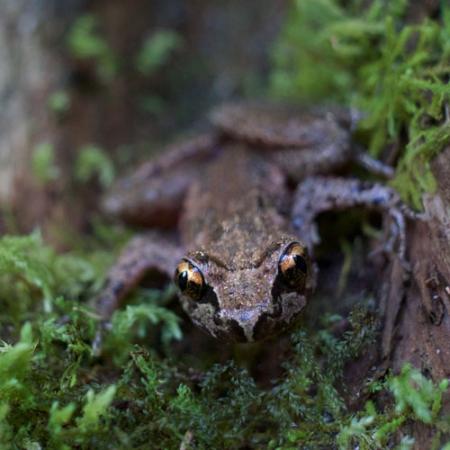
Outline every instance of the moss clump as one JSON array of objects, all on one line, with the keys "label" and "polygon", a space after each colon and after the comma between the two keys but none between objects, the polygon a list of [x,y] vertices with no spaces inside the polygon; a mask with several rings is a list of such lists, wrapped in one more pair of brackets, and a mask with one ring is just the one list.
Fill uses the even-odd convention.
[{"label": "moss clump", "polygon": [[336,101],[360,109],[364,114],[357,132],[373,155],[378,156],[391,148],[400,154],[396,177],[394,184],[404,198],[417,208],[421,208],[421,193],[434,190],[435,184],[428,161],[450,141],[450,135],[446,110],[450,93],[448,78],[450,71],[450,8],[443,2],[438,20],[424,19],[419,23],[408,23],[407,18],[414,8],[419,11],[420,5],[402,0],[389,1],[375,0],[368,7],[366,2],[355,0],[346,3],[345,10],[339,0],[320,0],[316,2],[297,0],[293,3],[288,20],[273,53],[274,67],[272,75],[272,85],[274,94],[310,102]]},{"label": "moss clump", "polygon": [[[345,364],[355,358],[376,339],[376,322],[362,308],[351,314],[348,331],[337,337],[331,328],[336,318],[325,318],[318,332],[296,331],[292,334],[289,353],[283,365],[283,374],[266,387],[258,385],[248,371],[232,361],[193,372],[185,356],[173,343],[182,336],[176,315],[165,306],[172,292],[163,297],[145,289],[137,294],[138,305],[117,313],[113,319],[114,328],[105,335],[105,355],[101,361],[93,355],[91,345],[98,319],[86,303],[98,286],[106,262],[98,252],[90,252],[88,257],[71,253],[59,256],[42,244],[38,235],[26,237],[5,237],[0,240],[0,262],[2,277],[0,288],[2,344],[0,350],[0,448],[179,448],[181,444],[191,449],[230,448],[261,448],[288,449],[306,446],[310,448],[350,448],[373,449],[385,447],[400,426],[410,422],[433,426],[438,434],[447,432],[447,422],[441,411],[442,395],[448,389],[446,380],[437,386],[407,365],[400,375],[369,383],[364,389],[369,397],[371,391],[391,393],[393,401],[390,407],[380,411],[370,400],[359,413],[347,410],[342,380]],[[404,438],[397,448],[411,448],[411,439]]]}]

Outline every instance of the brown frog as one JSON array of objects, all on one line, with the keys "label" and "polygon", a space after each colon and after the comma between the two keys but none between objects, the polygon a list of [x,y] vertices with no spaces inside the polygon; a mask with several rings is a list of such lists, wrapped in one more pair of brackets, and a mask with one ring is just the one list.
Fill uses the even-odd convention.
[{"label": "brown frog", "polygon": [[256,104],[228,104],[215,109],[210,116],[215,129],[209,134],[200,136],[168,149],[153,160],[145,164],[133,175],[118,182],[103,203],[105,210],[132,224],[176,229],[176,236],[172,239],[156,231],[140,235],[131,241],[109,273],[106,284],[97,301],[97,310],[106,321],[123,298],[135,287],[149,270],[155,270],[174,278],[177,285],[182,306],[194,323],[214,337],[241,342],[252,341],[268,337],[292,324],[307,303],[315,285],[316,270],[311,258],[312,249],[318,238],[314,221],[317,214],[330,209],[342,209],[360,205],[381,211],[392,218],[396,231],[388,246],[398,243],[397,251],[402,259],[404,254],[404,214],[414,216],[404,207],[395,191],[381,184],[351,179],[333,178],[322,175],[355,160],[378,172],[389,174],[389,169],[355,150],[351,143],[348,116],[341,112],[306,112],[283,106]]}]

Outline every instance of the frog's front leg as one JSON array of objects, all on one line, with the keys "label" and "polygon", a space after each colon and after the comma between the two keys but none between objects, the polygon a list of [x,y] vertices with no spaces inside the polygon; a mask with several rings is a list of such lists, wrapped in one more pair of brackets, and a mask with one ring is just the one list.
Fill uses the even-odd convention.
[{"label": "frog's front leg", "polygon": [[109,320],[113,312],[119,307],[121,302],[139,283],[145,276],[149,272],[153,270],[171,278],[178,262],[182,256],[182,249],[171,242],[168,238],[161,234],[155,232],[138,236],[132,239],[123,250],[117,261],[110,270],[107,277],[103,288],[99,295],[95,300],[94,308],[102,320]]},{"label": "frog's front leg", "polygon": [[101,352],[103,331],[108,327],[110,319],[114,311],[120,307],[121,302],[132,290],[136,288],[145,276],[152,271],[158,272],[170,278],[173,276],[176,266],[182,255],[182,249],[173,243],[166,237],[160,233],[155,232],[138,236],[132,239],[123,250],[117,261],[110,270],[100,294],[95,298],[93,306],[100,319],[96,335],[92,345],[94,354],[98,356]]},{"label": "frog's front leg", "polygon": [[386,213],[390,216],[395,225],[391,232],[391,236],[385,248],[392,253],[394,240],[398,242],[397,252],[403,265],[407,267],[405,255],[405,217],[415,218],[419,217],[403,203],[394,189],[380,184],[354,179],[346,179],[316,176],[305,179],[298,187],[295,194],[292,216],[293,224],[299,234],[304,240],[311,247],[319,241],[315,220],[318,214],[331,210],[341,210],[360,206]]}]

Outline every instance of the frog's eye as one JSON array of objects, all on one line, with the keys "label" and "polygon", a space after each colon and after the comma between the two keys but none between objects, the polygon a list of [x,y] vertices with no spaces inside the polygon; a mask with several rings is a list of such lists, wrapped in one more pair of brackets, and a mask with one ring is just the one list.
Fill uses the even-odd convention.
[{"label": "frog's eye", "polygon": [[193,300],[198,300],[201,298],[204,291],[205,283],[203,275],[199,268],[186,259],[183,259],[178,265],[175,272],[174,280],[181,292],[189,297]]},{"label": "frog's eye", "polygon": [[298,242],[293,242],[286,247],[279,260],[278,265],[279,272],[286,284],[294,288],[299,288],[304,286],[307,274],[308,274],[308,262],[309,260],[307,248],[302,245]]}]

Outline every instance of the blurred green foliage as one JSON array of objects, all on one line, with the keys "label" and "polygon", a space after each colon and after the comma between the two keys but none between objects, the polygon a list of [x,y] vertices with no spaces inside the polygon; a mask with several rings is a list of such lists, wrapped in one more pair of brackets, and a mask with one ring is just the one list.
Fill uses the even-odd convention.
[{"label": "blurred green foliage", "polygon": [[38,181],[43,184],[46,184],[52,181],[55,181],[59,176],[60,172],[55,162],[55,150],[53,145],[49,143],[42,143],[37,146],[34,150],[32,157],[32,168],[33,174]]},{"label": "blurred green foliage", "polygon": [[94,62],[99,78],[105,82],[109,82],[117,75],[119,67],[117,57],[105,38],[100,34],[98,21],[95,16],[91,14],[87,14],[79,17],[72,26],[68,34],[67,43],[72,56],[81,60],[89,60]]},{"label": "blurred green foliage", "polygon": [[[77,18],[71,26],[67,35],[67,46],[72,57],[77,61],[88,63],[94,67],[98,79],[106,86],[111,86],[112,81],[130,70],[151,81],[155,80],[164,70],[174,53],[183,46],[183,39],[176,31],[169,29],[162,29],[155,31],[143,40],[136,52],[130,59],[131,65],[128,60],[129,56],[115,52],[102,28],[102,24],[96,14],[86,14]],[[151,85],[147,93],[143,87],[136,101],[141,110],[156,116],[160,115],[167,106],[165,101],[157,90]],[[65,91],[58,91],[49,97],[49,106],[54,113],[63,114],[70,106],[70,98]],[[88,67],[85,63],[84,71]]]},{"label": "blurred green foliage", "polygon": [[71,100],[68,92],[63,90],[59,90],[51,94],[49,98],[48,103],[50,110],[57,114],[63,114],[67,112],[70,108]]},{"label": "blurred green foliage", "polygon": [[[183,40],[179,34],[173,30],[167,29],[162,29],[153,33],[145,39],[137,53],[134,64],[136,70],[144,77],[151,79],[159,74],[164,73],[164,69],[173,56],[175,52],[183,46]],[[138,100],[138,105],[141,110],[154,116],[158,116],[162,114],[167,106],[166,101],[155,88],[141,96]]]},{"label": "blurred green foliage", "polygon": [[379,156],[389,148],[398,148],[400,155],[394,184],[405,200],[417,208],[421,208],[421,193],[435,189],[435,183],[428,163],[450,140],[450,130],[447,118],[447,108],[450,92],[448,81],[450,70],[450,8],[446,2],[442,2],[441,13],[438,19],[425,18],[418,23],[406,23],[407,12],[421,7],[405,0],[375,0],[369,3],[358,0],[345,2],[345,8],[339,0],[295,0],[282,33],[273,51],[274,69],[272,73],[272,88],[275,95],[312,103],[335,102],[347,104],[364,112],[357,131],[373,155]]},{"label": "blurred green foliage", "polygon": [[75,166],[74,176],[77,181],[86,182],[96,176],[102,188],[106,188],[110,186],[114,179],[115,173],[114,166],[107,153],[98,147],[93,145],[88,145],[82,148],[81,148],[76,161]]},{"label": "blurred green foliage", "polygon": [[182,44],[182,39],[177,33],[172,30],[159,30],[145,40],[136,58],[136,68],[144,75],[148,76],[154,73],[166,63],[174,51],[180,48]]}]

